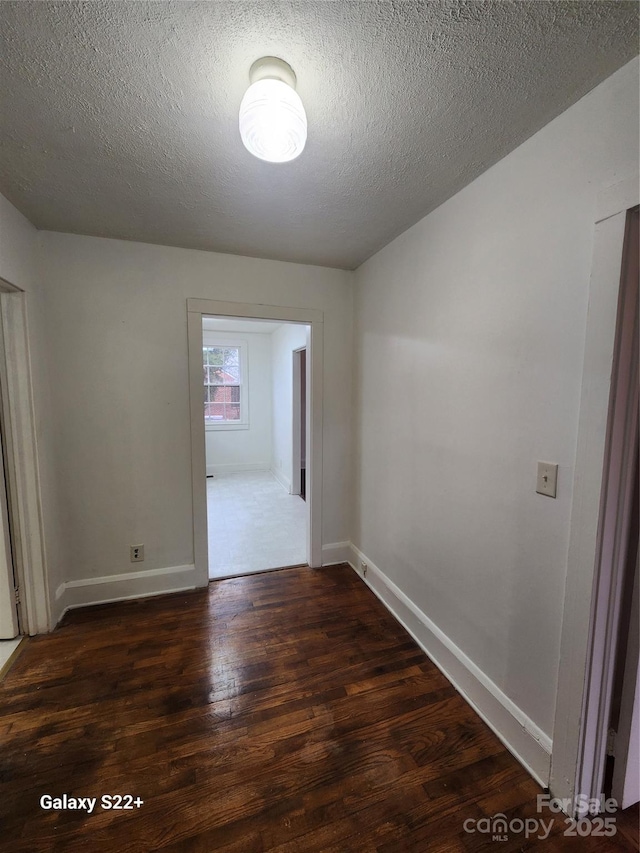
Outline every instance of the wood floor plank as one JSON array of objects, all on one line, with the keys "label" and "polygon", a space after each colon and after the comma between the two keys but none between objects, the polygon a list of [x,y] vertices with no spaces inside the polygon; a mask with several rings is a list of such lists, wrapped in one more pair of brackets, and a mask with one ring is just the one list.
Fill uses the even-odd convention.
[{"label": "wood floor plank", "polygon": [[[465,820],[473,822],[501,813],[514,820],[534,817],[539,788],[348,566],[318,570],[299,568],[215,582],[207,590],[73,611],[52,635],[31,639],[0,687],[0,850],[15,853],[200,853],[430,853],[481,850],[635,850],[632,830],[610,839],[565,838],[561,821],[545,841],[513,833],[503,843],[464,828]],[[139,809],[112,811],[97,806],[93,812],[41,809],[41,795],[80,797],[131,793],[145,801]]]}]

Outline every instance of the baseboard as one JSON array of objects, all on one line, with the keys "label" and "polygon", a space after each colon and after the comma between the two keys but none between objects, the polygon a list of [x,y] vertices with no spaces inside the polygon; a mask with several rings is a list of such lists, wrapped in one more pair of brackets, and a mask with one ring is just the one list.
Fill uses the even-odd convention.
[{"label": "baseboard", "polygon": [[271,467],[270,470],[273,475],[276,479],[283,487],[291,495],[291,482],[284,474],[281,470]]},{"label": "baseboard", "polygon": [[184,565],[86,579],[67,581],[57,588],[52,608],[57,624],[68,610],[93,605],[192,590],[198,586],[195,565]]},{"label": "baseboard", "polygon": [[[494,732],[505,746],[543,787],[548,786],[552,745],[552,739],[545,733],[488,678],[447,635],[443,632],[367,557],[351,543],[347,561],[393,615],[411,635],[439,669]],[[362,578],[361,561],[367,563],[367,576]]]},{"label": "baseboard", "polygon": [[342,542],[332,543],[322,546],[322,566],[328,566],[346,562],[350,562],[351,556],[351,543],[347,541]]},{"label": "baseboard", "polygon": [[17,658],[22,652],[26,644],[27,636],[20,636],[7,640],[2,640],[2,652],[0,655],[0,683],[13,665]]},{"label": "baseboard", "polygon": [[257,471],[270,471],[270,464],[267,462],[258,462],[254,463],[207,463],[206,468],[206,473],[208,477],[216,474],[231,473],[237,473]]}]

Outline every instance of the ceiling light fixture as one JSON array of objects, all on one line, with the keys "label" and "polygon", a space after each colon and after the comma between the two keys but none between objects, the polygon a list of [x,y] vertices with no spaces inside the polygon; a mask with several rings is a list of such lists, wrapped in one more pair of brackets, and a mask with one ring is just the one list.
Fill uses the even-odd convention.
[{"label": "ceiling light fixture", "polygon": [[241,137],[245,146],[254,156],[266,161],[280,163],[294,160],[304,150],[307,134],[307,121],[303,103],[295,90],[296,77],[291,67],[283,60],[273,57],[263,57],[252,64],[249,75],[251,83],[242,100],[239,113],[239,125]]}]

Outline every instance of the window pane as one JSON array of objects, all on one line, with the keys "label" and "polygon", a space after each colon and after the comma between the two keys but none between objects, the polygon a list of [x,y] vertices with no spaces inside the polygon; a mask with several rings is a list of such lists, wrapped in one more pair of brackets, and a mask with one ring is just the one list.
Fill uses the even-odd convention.
[{"label": "window pane", "polygon": [[221,348],[205,347],[203,350],[203,363],[206,365],[223,365],[223,352]]},{"label": "window pane", "polygon": [[239,348],[226,348],[224,352],[224,363],[225,367],[232,366],[239,366]]},{"label": "window pane", "polygon": [[209,346],[203,347],[204,385],[204,414],[208,423],[214,423],[237,422],[241,421],[241,390],[242,376],[241,353],[239,347]]}]

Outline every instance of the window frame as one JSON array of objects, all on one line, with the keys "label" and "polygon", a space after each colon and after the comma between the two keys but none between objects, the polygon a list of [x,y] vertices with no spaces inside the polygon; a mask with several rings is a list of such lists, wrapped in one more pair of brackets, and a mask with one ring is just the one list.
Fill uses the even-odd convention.
[{"label": "window frame", "polygon": [[[204,332],[203,337],[202,349],[203,353],[202,363],[204,368],[204,351],[214,347],[227,348],[236,348],[239,352],[240,380],[239,384],[240,390],[240,420],[208,421],[204,413],[204,403],[203,407],[203,419],[206,431],[220,431],[249,429],[249,396],[248,392],[249,382],[249,370],[248,343],[246,339],[240,339],[234,336],[227,338],[227,334],[220,332]],[[207,386],[203,382],[203,388]],[[235,387],[233,386],[220,386],[224,387]]]}]

